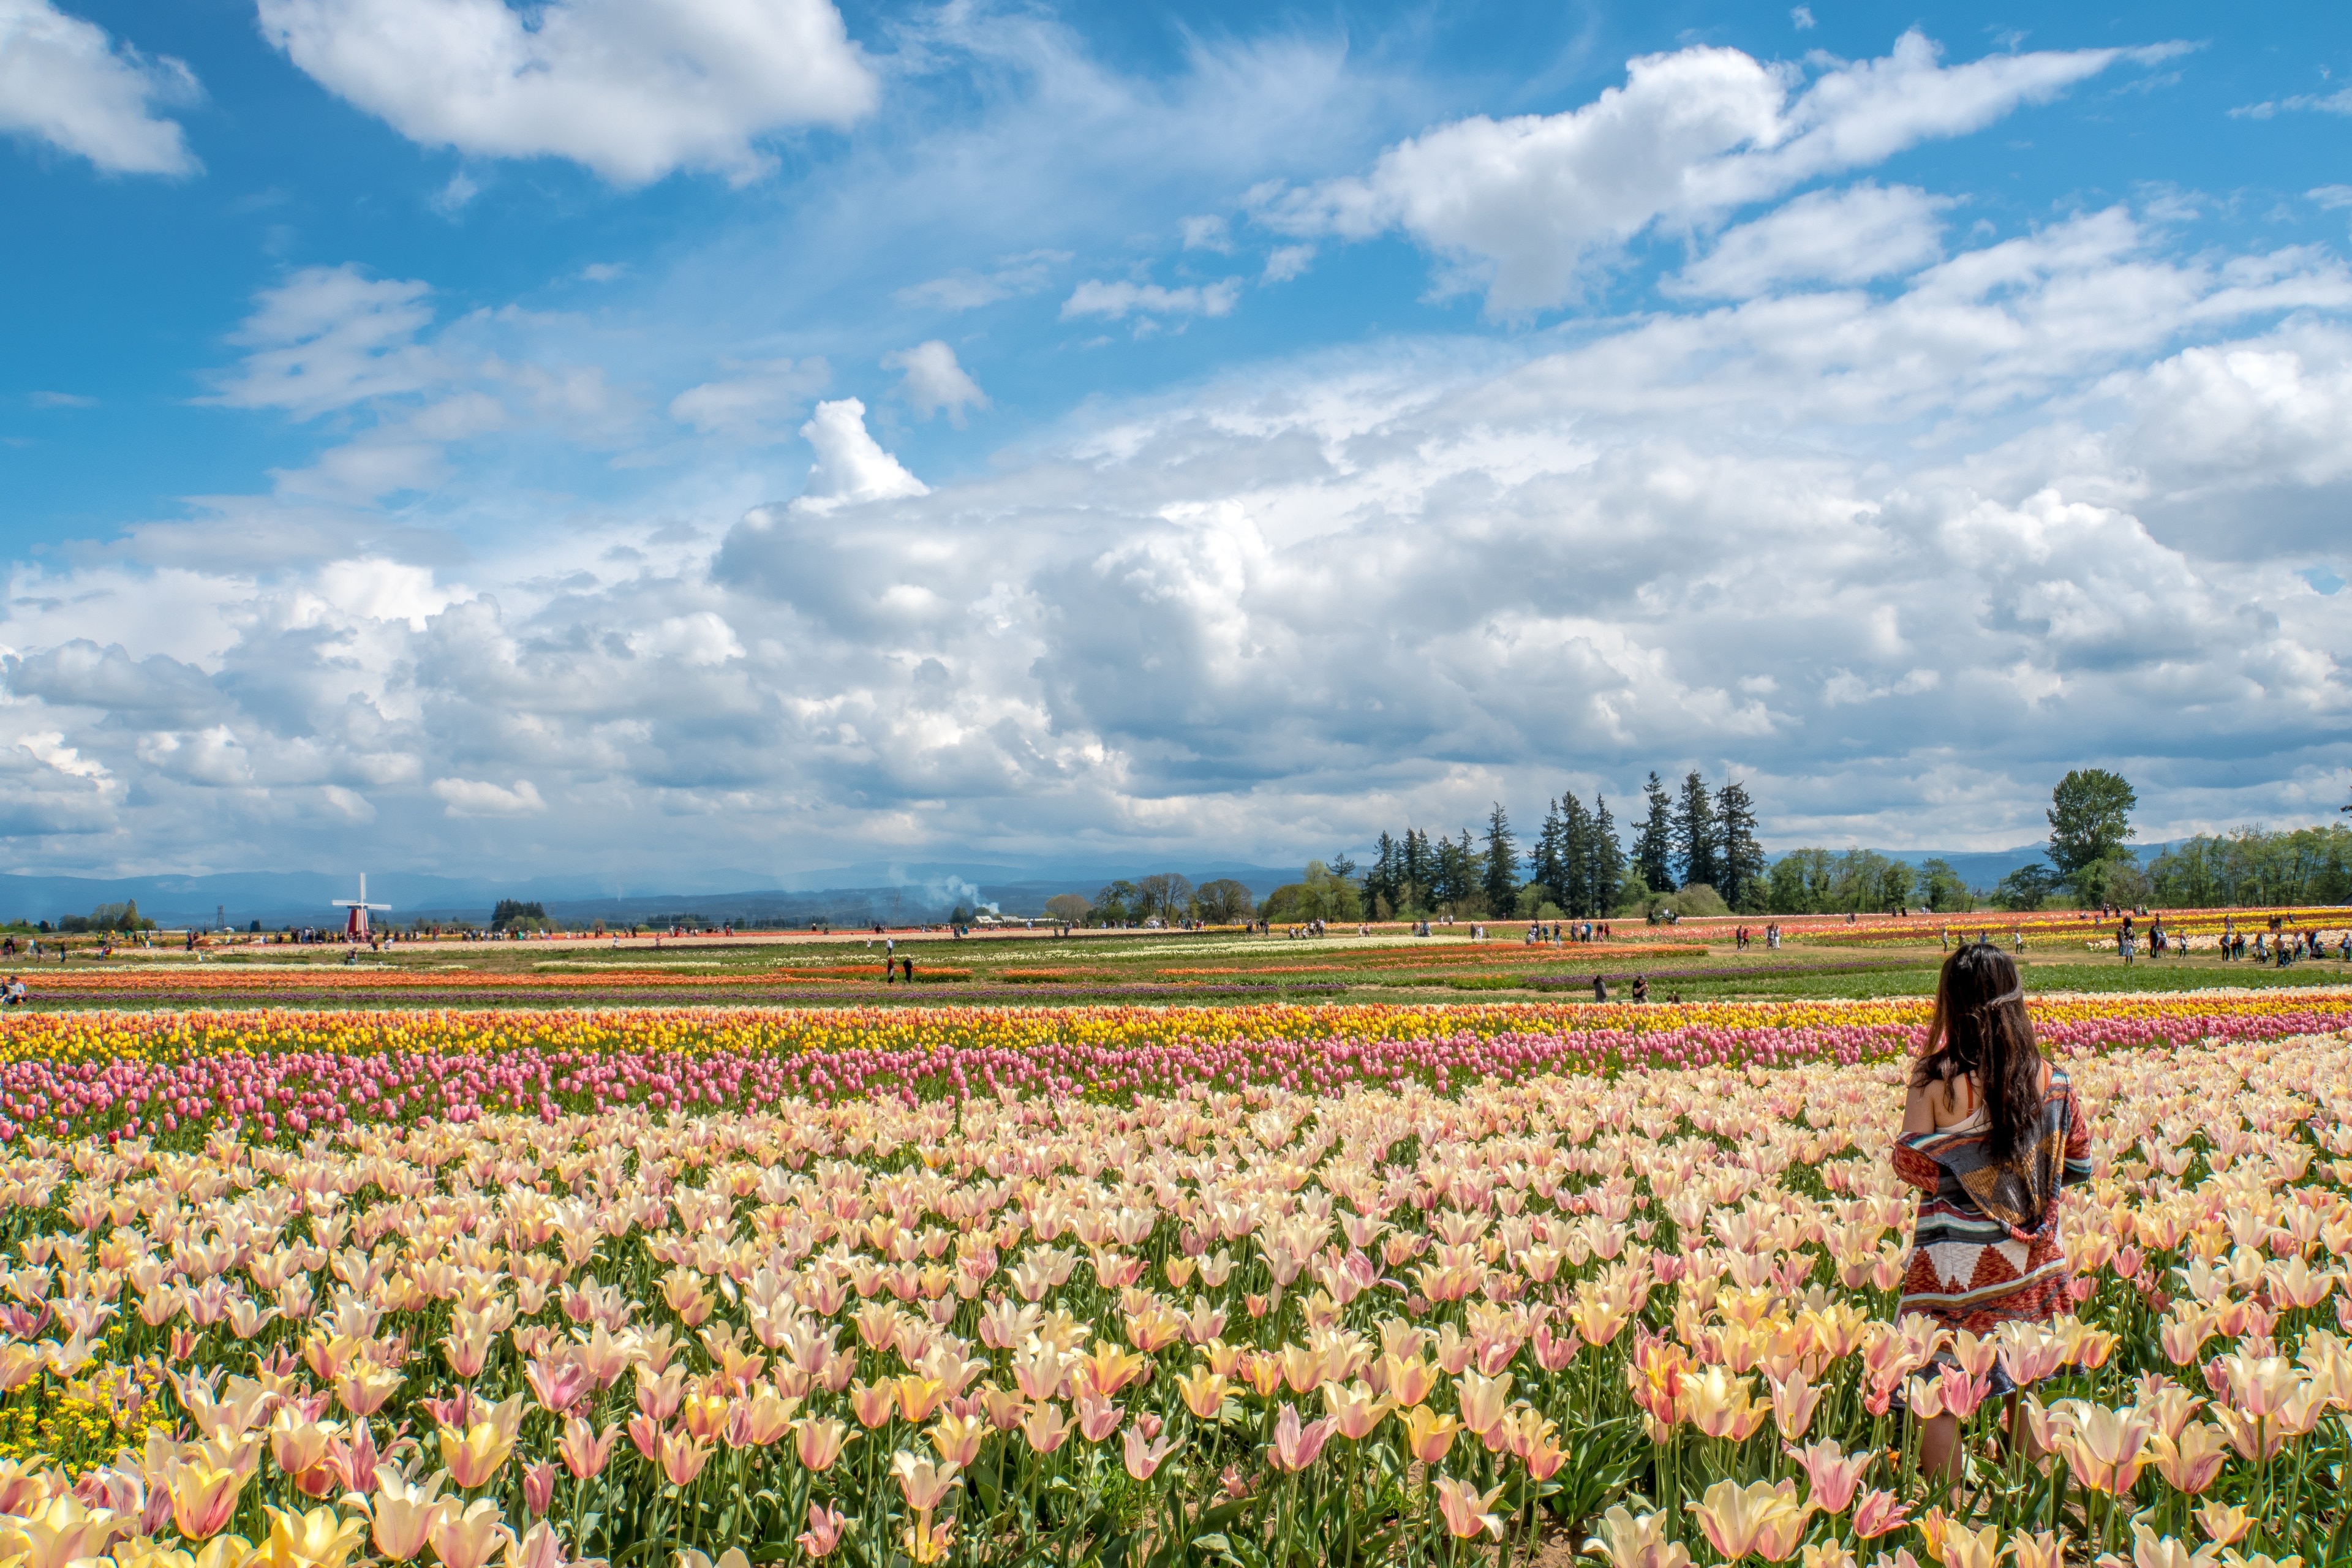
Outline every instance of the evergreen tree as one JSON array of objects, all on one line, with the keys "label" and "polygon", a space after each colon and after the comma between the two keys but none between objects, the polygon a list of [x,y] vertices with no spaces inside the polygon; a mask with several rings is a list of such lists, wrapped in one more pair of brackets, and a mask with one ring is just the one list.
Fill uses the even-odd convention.
[{"label": "evergreen tree", "polygon": [[1483,888],[1491,912],[1497,916],[1508,916],[1515,910],[1517,889],[1516,845],[1506,812],[1497,800],[1493,804],[1486,836],[1483,857]]},{"label": "evergreen tree", "polygon": [[1633,855],[1635,865],[1645,883],[1654,891],[1671,891],[1677,886],[1673,872],[1673,826],[1670,796],[1656,771],[1651,771],[1644,788],[1647,814],[1634,841]]},{"label": "evergreen tree", "polygon": [[1559,802],[1555,799],[1547,802],[1547,813],[1537,839],[1527,855],[1528,880],[1545,889],[1552,901],[1559,901],[1563,867],[1562,847],[1563,824]]},{"label": "evergreen tree", "polygon": [[1590,859],[1593,825],[1591,817],[1571,791],[1562,799],[1562,873],[1559,886],[1559,901],[1563,910],[1573,917],[1585,918],[1592,907]]},{"label": "evergreen tree", "polygon": [[1699,771],[1693,769],[1684,782],[1672,823],[1672,847],[1680,869],[1679,885],[1703,884],[1717,888],[1721,872],[1720,826],[1708,790]]},{"label": "evergreen tree", "polygon": [[1430,900],[1433,908],[1450,906],[1466,896],[1469,885],[1465,856],[1452,840],[1441,837],[1434,841],[1434,852],[1430,888]]},{"label": "evergreen tree", "polygon": [[1717,792],[1716,804],[1722,847],[1718,891],[1733,909],[1760,908],[1768,860],[1756,836],[1756,821],[1751,796],[1740,782],[1728,782]]},{"label": "evergreen tree", "polygon": [[1426,832],[1410,827],[1405,837],[1402,861],[1403,879],[1412,886],[1416,900],[1424,903],[1433,896],[1437,868]]},{"label": "evergreen tree", "polygon": [[1385,900],[1393,910],[1397,902],[1400,882],[1402,879],[1398,844],[1391,834],[1383,830],[1377,842],[1373,862],[1365,878],[1365,892],[1368,904],[1376,910],[1380,900]]},{"label": "evergreen tree", "polygon": [[1625,868],[1625,856],[1616,836],[1615,824],[1601,794],[1598,790],[1590,820],[1585,854],[1585,873],[1589,914],[1595,918],[1606,917],[1613,910]]}]

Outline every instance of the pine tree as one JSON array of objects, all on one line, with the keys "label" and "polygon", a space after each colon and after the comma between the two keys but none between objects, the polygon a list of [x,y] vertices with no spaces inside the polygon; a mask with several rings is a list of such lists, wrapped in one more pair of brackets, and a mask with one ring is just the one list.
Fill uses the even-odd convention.
[{"label": "pine tree", "polygon": [[1559,802],[1556,799],[1547,802],[1547,813],[1537,839],[1527,856],[1529,881],[1544,888],[1553,901],[1560,901],[1564,869],[1563,848],[1563,820]]},{"label": "pine tree", "polygon": [[1680,869],[1680,885],[1703,884],[1716,888],[1720,875],[1720,828],[1709,792],[1700,773],[1694,768],[1685,779],[1672,823],[1672,844]]},{"label": "pine tree", "polygon": [[1391,835],[1384,830],[1378,839],[1372,864],[1365,878],[1366,903],[1376,911],[1380,901],[1385,899],[1392,910],[1396,905],[1402,872],[1399,864],[1399,847]]},{"label": "pine tree", "polygon": [[1450,839],[1441,837],[1435,840],[1430,897],[1433,908],[1450,906],[1465,897],[1469,885],[1465,854]]},{"label": "pine tree", "polygon": [[1652,770],[1644,788],[1647,814],[1635,839],[1633,853],[1635,867],[1649,888],[1655,892],[1672,891],[1676,885],[1673,871],[1673,829],[1670,797],[1658,773]]},{"label": "pine tree", "polygon": [[1752,800],[1744,784],[1733,780],[1717,791],[1717,805],[1722,847],[1721,883],[1717,889],[1733,909],[1743,909],[1751,903],[1760,909],[1768,860],[1758,838]]},{"label": "pine tree", "polygon": [[1425,831],[1410,827],[1405,837],[1402,858],[1403,879],[1412,888],[1414,902],[1425,908],[1433,896],[1438,868]]},{"label": "pine tree", "polygon": [[1507,815],[1498,801],[1493,804],[1486,836],[1483,858],[1483,888],[1491,913],[1506,918],[1515,911],[1517,889],[1516,845]]},{"label": "pine tree", "polygon": [[1585,855],[1586,876],[1590,914],[1604,918],[1613,910],[1625,867],[1625,858],[1616,835],[1615,823],[1598,790],[1590,820]]},{"label": "pine tree", "polygon": [[1593,822],[1572,791],[1562,797],[1561,807],[1563,821],[1561,858],[1563,862],[1559,896],[1559,906],[1569,914],[1581,919],[1590,914],[1593,903],[1589,860]]}]

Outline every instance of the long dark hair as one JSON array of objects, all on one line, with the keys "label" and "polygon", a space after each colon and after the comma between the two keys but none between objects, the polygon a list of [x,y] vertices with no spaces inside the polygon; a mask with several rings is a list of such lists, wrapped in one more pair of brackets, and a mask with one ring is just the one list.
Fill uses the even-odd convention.
[{"label": "long dark hair", "polygon": [[1946,961],[1940,972],[1931,1019],[1912,1079],[1914,1087],[1946,1086],[1962,1075],[1972,1079],[1984,1105],[1988,1125],[1986,1154],[1996,1163],[2009,1164],[2037,1118],[2041,1101],[2042,1059],[2034,1040],[2018,972],[2011,959],[1987,942],[1964,944]]}]

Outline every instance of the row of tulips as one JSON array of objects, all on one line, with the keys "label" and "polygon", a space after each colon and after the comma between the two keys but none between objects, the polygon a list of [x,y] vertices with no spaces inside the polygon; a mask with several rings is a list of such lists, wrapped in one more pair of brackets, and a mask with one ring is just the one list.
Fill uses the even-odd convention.
[{"label": "row of tulips", "polygon": [[[382,1106],[297,1138],[217,1131],[192,1148],[131,1136],[25,1136],[0,1161],[0,1394],[41,1436],[0,1463],[0,1556],[34,1568],[341,1568],[362,1557],[466,1568],[835,1559],[882,1563],[1357,1564],[1527,1561],[1560,1533],[1624,1568],[1754,1562],[2047,1568],[2104,1553],[2149,1568],[2342,1561],[2352,1540],[2339,1480],[2352,1458],[2345,1253],[2352,1243],[2352,1047],[2336,1032],[2068,1053],[2095,1137],[2093,1180],[2065,1196],[2071,1314],[1979,1337],[1892,1315],[1911,1208],[1885,1156],[1903,1097],[1899,1061],[1654,1066],[1437,1088],[1414,1079],[1317,1093],[1261,1083],[1119,1097],[845,1098],[673,1115],[633,1106],[448,1121]],[[1915,1475],[1904,1410],[1962,1420],[1967,1473],[1949,1491]],[[2031,1387],[2005,1444],[1995,1372]]]},{"label": "row of tulips", "polygon": [[[465,1121],[493,1114],[766,1109],[790,1100],[1086,1095],[1107,1100],[1257,1087],[1318,1093],[1417,1083],[1439,1089],[1572,1071],[1865,1061],[1902,1052],[1926,1019],[1924,1000],[1615,1005],[1511,1004],[1444,1007],[1271,1005],[1233,1008],[708,1009],[654,1011],[92,1013],[20,1016],[0,1024],[0,1138],[109,1131],[184,1142],[215,1126],[249,1126],[264,1137],[426,1116]],[[2035,999],[2039,1037],[2056,1053],[2201,1041],[2259,1041],[2352,1025],[2352,992],[2275,990]]]},{"label": "row of tulips", "polygon": [[[2073,943],[2093,934],[2111,938],[2125,916],[2095,910],[2018,911],[1993,910],[1948,913],[1921,910],[1903,915],[1884,914],[1715,918],[1703,922],[1682,921],[1678,931],[1713,942],[1727,939],[1736,926],[1746,924],[1753,929],[1765,920],[1780,924],[1785,938],[1828,945],[1853,944],[1916,943],[1944,936],[1949,940],[1984,938],[2004,943],[2021,934],[2031,947]],[[2182,936],[2216,937],[2226,929],[2248,933],[2269,930],[2273,918],[2294,931],[2322,924],[2342,926],[2345,908],[2337,905],[2156,910],[2133,916],[2134,928],[2144,934],[2152,921]]]}]

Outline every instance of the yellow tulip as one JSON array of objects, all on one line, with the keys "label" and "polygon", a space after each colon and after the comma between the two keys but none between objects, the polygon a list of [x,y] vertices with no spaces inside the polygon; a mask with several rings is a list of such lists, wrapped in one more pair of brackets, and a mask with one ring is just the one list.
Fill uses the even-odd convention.
[{"label": "yellow tulip", "polygon": [[1759,1480],[1743,1488],[1727,1479],[1707,1487],[1700,1500],[1686,1504],[1717,1551],[1733,1563],[1752,1553],[1772,1563],[1783,1561],[1796,1551],[1810,1509],[1798,1499],[1795,1481],[1784,1479],[1776,1486]]},{"label": "yellow tulip", "polygon": [[265,1510],[270,1521],[270,1531],[254,1557],[247,1559],[248,1568],[341,1568],[364,1542],[367,1525],[363,1519],[341,1517],[333,1508],[324,1506],[299,1514],[271,1507]]}]

